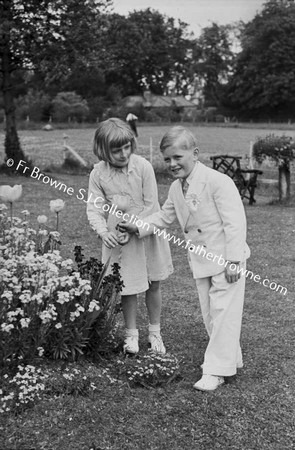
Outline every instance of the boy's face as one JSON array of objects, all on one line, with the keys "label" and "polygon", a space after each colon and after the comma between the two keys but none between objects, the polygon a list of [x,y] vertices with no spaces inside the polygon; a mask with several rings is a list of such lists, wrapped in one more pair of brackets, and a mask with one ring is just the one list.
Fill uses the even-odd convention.
[{"label": "boy's face", "polygon": [[188,149],[183,149],[176,145],[169,147],[162,152],[163,157],[168,169],[169,173],[171,173],[174,178],[178,178],[182,179],[187,177],[193,169],[198,158],[198,151],[196,148]]},{"label": "boy's face", "polygon": [[119,167],[123,167],[127,166],[132,152],[132,147],[130,142],[120,147],[116,147],[111,149],[110,154],[111,160],[114,166]]}]

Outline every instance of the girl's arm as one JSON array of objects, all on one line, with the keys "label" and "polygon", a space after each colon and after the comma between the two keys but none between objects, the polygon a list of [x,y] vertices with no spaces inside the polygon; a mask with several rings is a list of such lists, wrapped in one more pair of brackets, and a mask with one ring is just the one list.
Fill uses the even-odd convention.
[{"label": "girl's arm", "polygon": [[105,213],[102,208],[107,203],[105,197],[103,190],[101,188],[97,179],[99,175],[93,171],[90,173],[88,192],[87,208],[86,210],[88,219],[92,228],[96,231],[104,243],[108,248],[115,247],[118,243],[116,233],[109,231],[107,225]]}]

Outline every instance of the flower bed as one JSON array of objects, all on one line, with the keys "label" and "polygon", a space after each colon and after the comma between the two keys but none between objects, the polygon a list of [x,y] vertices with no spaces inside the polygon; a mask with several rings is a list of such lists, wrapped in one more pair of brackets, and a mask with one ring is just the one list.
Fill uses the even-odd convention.
[{"label": "flower bed", "polygon": [[[81,355],[92,350],[91,338],[95,339],[96,347],[110,335],[115,325],[115,314],[118,310],[119,293],[122,286],[118,265],[112,265],[109,275],[105,275],[109,264],[105,265],[93,258],[85,262],[81,247],[75,247],[75,262],[70,259],[63,259],[59,250],[59,234],[57,230],[51,231],[46,228],[46,216],[38,216],[38,229],[31,228],[28,221],[29,211],[22,211],[23,218],[13,217],[12,207],[15,198],[9,197],[10,215],[5,205],[0,206],[0,315],[1,319],[0,338],[0,365],[4,368],[17,366],[20,356],[24,363],[32,362],[37,357],[46,356],[56,359],[75,360]],[[64,206],[61,201],[50,204],[51,210],[58,214]]]}]

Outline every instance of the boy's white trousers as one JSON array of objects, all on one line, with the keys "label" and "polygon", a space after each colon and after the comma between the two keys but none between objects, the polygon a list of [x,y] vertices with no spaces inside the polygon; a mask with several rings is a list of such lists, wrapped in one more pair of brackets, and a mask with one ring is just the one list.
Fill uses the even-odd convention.
[{"label": "boy's white trousers", "polygon": [[[242,354],[240,344],[240,338],[245,287],[245,275],[240,278],[236,283],[228,283],[225,277],[225,273],[223,272],[213,276],[196,279],[197,287],[202,314],[204,322],[209,338],[209,342],[204,355],[203,374],[208,374],[220,376],[231,376],[236,374],[236,369],[243,366]],[[246,265],[242,264],[244,270]]]}]

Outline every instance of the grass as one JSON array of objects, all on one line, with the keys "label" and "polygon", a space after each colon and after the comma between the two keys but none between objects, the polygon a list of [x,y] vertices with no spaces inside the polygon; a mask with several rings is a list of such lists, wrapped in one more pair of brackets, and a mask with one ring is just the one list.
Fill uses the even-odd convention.
[{"label": "grass", "polygon": [[[229,378],[226,385],[212,393],[204,393],[193,390],[192,385],[201,375],[200,366],[207,342],[194,282],[191,275],[184,250],[176,246],[171,247],[176,272],[162,284],[164,303],[162,322],[164,340],[168,350],[180,359],[181,379],[157,389],[132,388],[118,370],[122,356],[116,356],[110,361],[98,363],[98,368],[109,369],[109,375],[98,377],[95,391],[87,396],[75,395],[49,396],[18,416],[8,416],[0,422],[0,450],[125,450],[130,449],[183,450],[278,450],[291,449],[294,442],[295,383],[294,378],[294,302],[295,284],[293,272],[294,262],[294,207],[284,207],[277,204],[269,205],[269,198],[259,193],[256,206],[245,205],[248,222],[248,241],[252,254],[247,267],[257,274],[287,288],[289,293],[283,295],[251,280],[247,280],[242,336],[245,368],[235,377]],[[50,200],[62,197],[66,202],[66,207],[60,214],[60,226],[63,243],[61,249],[63,256],[71,256],[75,243],[83,246],[86,256],[100,255],[100,243],[88,225],[85,215],[85,202],[78,200],[76,194],[80,188],[87,189],[87,175],[50,174],[75,190],[71,196],[30,178],[15,179],[1,175],[1,184],[22,183],[24,192],[21,201],[16,203],[16,215],[25,208],[31,211],[31,222],[40,214],[48,214]],[[32,141],[27,134],[27,154],[36,156],[35,165],[58,163],[55,157],[59,150],[52,148],[52,142],[60,142],[57,135],[37,131]],[[199,128],[199,135],[203,153],[215,148],[218,130]],[[148,148],[150,132],[155,142],[167,127],[140,127],[140,144],[142,151]],[[88,154],[91,140],[82,139],[82,129],[73,134],[69,129],[70,140],[83,157]],[[139,324],[142,349],[146,350],[147,320],[142,296],[139,298]],[[224,135],[224,141],[240,154],[248,148],[248,138],[241,133],[240,147]],[[159,201],[164,202],[168,188],[167,183],[159,183]],[[174,224],[172,231],[177,236],[182,235],[178,225]],[[50,220],[53,227],[56,218],[52,215]]]},{"label": "grass", "polygon": [[[27,157],[32,159],[37,167],[43,170],[53,165],[60,166],[63,161],[63,148],[64,136],[67,136],[66,140],[67,144],[73,147],[87,162],[91,167],[96,161],[96,157],[92,153],[92,144],[95,128],[87,128],[77,129],[55,129],[52,131],[45,131],[41,129],[35,130],[20,130],[19,135],[22,147]],[[256,138],[272,133],[281,135],[286,134],[295,137],[295,130],[282,124],[274,128],[274,124],[269,124],[269,129],[264,125],[252,125],[252,128],[245,128],[245,126],[234,127],[222,126],[196,126],[191,124],[187,124],[197,136],[199,144],[200,154],[200,160],[205,163],[211,166],[210,156],[220,154],[238,155],[244,157],[249,154],[250,141],[254,142]],[[138,153],[148,156],[150,151],[151,143],[153,148],[153,164],[158,171],[164,171],[164,166],[159,152],[158,145],[164,133],[169,129],[169,125],[158,126],[146,125],[139,127],[138,149]],[[264,171],[263,178],[268,178],[277,179],[277,169],[272,166],[268,166],[264,163],[261,168]],[[4,131],[0,129],[0,160],[4,158]],[[242,165],[247,166],[247,160],[243,158]]]}]

